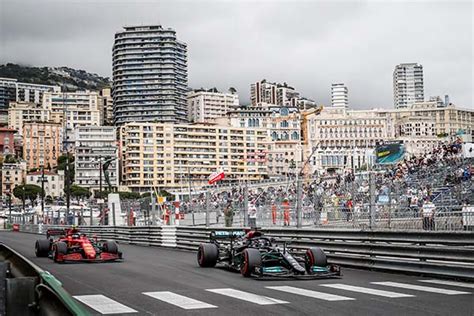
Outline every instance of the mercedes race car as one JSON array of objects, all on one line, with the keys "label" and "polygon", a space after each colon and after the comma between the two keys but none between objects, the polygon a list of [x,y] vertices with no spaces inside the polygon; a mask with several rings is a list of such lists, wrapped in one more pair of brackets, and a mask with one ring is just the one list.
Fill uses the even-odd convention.
[{"label": "mercedes race car", "polygon": [[107,241],[101,242],[89,239],[85,234],[81,233],[75,227],[68,229],[48,229],[46,235],[46,239],[40,239],[35,242],[35,253],[37,257],[48,257],[52,259],[56,262],[78,261],[87,262],[101,262],[114,261],[122,259],[122,253],[118,250],[118,246],[115,241]]},{"label": "mercedes race car", "polygon": [[239,271],[244,277],[269,278],[285,278],[312,279],[336,277],[341,276],[341,271],[339,265],[328,264],[324,251],[318,247],[313,247],[306,250],[304,254],[299,254],[289,250],[285,243],[281,249],[275,244],[273,239],[262,235],[260,231],[212,231],[210,237],[210,242],[200,244],[197,255],[197,260],[200,267],[214,267],[218,263],[232,270]]}]

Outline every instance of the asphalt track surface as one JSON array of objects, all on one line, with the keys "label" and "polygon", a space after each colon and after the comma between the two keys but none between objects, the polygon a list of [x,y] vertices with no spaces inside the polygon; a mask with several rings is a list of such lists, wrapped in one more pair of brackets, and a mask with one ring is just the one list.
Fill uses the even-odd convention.
[{"label": "asphalt track surface", "polygon": [[[34,254],[34,241],[41,236],[29,234],[9,232],[0,232],[0,241],[12,247],[39,266],[56,276],[63,284],[64,288],[80,301],[87,302],[86,307],[95,315],[108,314],[121,315],[307,315],[474,315],[474,283],[444,283],[430,278],[343,268],[343,278],[305,281],[261,281],[243,278],[240,274],[221,269],[198,267],[195,253],[162,248],[134,246],[121,244],[119,248],[124,254],[124,262],[104,263],[57,264],[47,258],[36,258]],[[91,308],[93,304],[100,312]]]}]

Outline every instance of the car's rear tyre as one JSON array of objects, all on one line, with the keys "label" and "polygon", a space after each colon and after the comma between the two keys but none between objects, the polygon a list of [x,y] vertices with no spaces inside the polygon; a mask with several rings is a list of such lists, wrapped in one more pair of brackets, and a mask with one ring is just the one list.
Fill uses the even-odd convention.
[{"label": "car's rear tyre", "polygon": [[37,257],[47,257],[49,253],[51,246],[51,244],[50,240],[46,239],[39,239],[41,240],[37,240],[35,244],[35,253]]},{"label": "car's rear tyre", "polygon": [[258,249],[248,248],[243,251],[243,261],[241,267],[241,274],[245,277],[250,277],[252,273],[255,269],[256,267],[260,267],[262,263],[260,251]]},{"label": "car's rear tyre", "polygon": [[328,266],[327,265],[327,260],[326,255],[322,249],[318,247],[312,247],[307,250],[305,256],[305,267],[308,272],[311,272],[313,266],[324,267]]},{"label": "car's rear tyre", "polygon": [[56,262],[62,262],[60,261],[59,260],[59,256],[62,255],[66,255],[67,253],[67,244],[64,242],[57,242],[52,246],[53,250],[53,260]]},{"label": "car's rear tyre", "polygon": [[116,242],[114,241],[106,241],[103,245],[103,251],[108,253],[117,254],[118,252],[118,246]]},{"label": "car's rear tyre", "polygon": [[202,243],[199,247],[197,255],[197,260],[200,267],[213,267],[216,265],[218,258],[218,246],[212,243]]}]

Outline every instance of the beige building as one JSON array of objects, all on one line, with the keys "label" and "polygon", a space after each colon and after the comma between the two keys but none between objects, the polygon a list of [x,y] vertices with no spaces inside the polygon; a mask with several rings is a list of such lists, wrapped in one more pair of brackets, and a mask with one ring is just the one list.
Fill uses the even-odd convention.
[{"label": "beige building", "polygon": [[22,135],[24,122],[33,122],[48,121],[50,112],[42,106],[44,105],[38,103],[24,102],[18,101],[20,102],[10,102],[10,105],[8,109],[8,126],[18,131],[19,135]]},{"label": "beige building", "polygon": [[[64,196],[64,172],[65,171],[61,170],[57,173],[45,170],[44,173],[44,186],[45,196],[51,196],[52,198]],[[35,171],[27,174],[26,177],[26,184],[31,184],[36,185],[41,187],[42,171]]]},{"label": "beige building", "polygon": [[193,188],[197,188],[207,185],[208,178],[213,172],[225,171],[225,182],[234,181],[257,180],[264,179],[268,174],[265,154],[266,146],[268,142],[267,130],[259,128],[248,129],[208,124],[195,124],[191,125],[164,123],[128,123],[120,128],[120,139],[123,182],[130,190],[140,192],[149,191],[152,187],[186,189],[190,183]]},{"label": "beige building", "polygon": [[210,90],[196,90],[188,93],[187,97],[188,109],[188,118],[190,122],[208,122],[212,119],[226,115],[227,112],[232,109],[238,107],[239,103],[239,99],[237,94],[218,92],[215,88]]},{"label": "beige building", "polygon": [[101,125],[113,125],[113,99],[111,93],[111,89],[109,88],[105,88],[100,91],[98,100],[101,119]]},{"label": "beige building", "polygon": [[1,194],[12,193],[15,187],[24,183],[26,172],[26,163],[23,161],[15,163],[3,163],[1,169]]},{"label": "beige building", "polygon": [[58,123],[46,122],[27,122],[23,124],[23,158],[26,160],[27,170],[43,166],[48,169],[56,166],[58,157],[61,155],[62,147],[62,125]]},{"label": "beige building", "polygon": [[435,126],[434,127],[435,134],[441,136],[453,136],[461,130],[468,134],[474,134],[474,109],[464,109],[451,104],[447,106],[439,106],[439,102],[433,101],[429,102],[418,102],[406,108],[392,109],[381,109],[377,110],[379,116],[389,117],[393,120],[399,121],[405,118],[414,118],[418,117],[423,118],[431,118],[434,122]]},{"label": "beige building", "polygon": [[101,125],[101,116],[99,108],[99,95],[97,92],[85,91],[77,91],[75,92],[57,92],[53,93],[49,92],[45,93],[43,97],[43,107],[51,112],[51,120],[57,123],[64,123],[64,115],[66,112],[68,128],[74,128],[77,126]]}]

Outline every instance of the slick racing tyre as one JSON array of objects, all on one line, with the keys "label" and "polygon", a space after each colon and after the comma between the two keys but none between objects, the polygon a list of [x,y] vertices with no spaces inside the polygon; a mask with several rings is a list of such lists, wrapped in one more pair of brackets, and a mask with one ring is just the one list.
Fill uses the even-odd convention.
[{"label": "slick racing tyre", "polygon": [[317,247],[312,247],[307,250],[305,256],[305,267],[308,272],[312,272],[312,266],[325,267],[328,265],[326,256],[324,252],[321,248]]},{"label": "slick racing tyre", "polygon": [[53,250],[53,260],[56,262],[60,262],[59,259],[59,255],[66,255],[67,253],[67,244],[64,242],[57,242],[52,246]]},{"label": "slick racing tyre", "polygon": [[50,240],[46,239],[39,239],[41,240],[37,240],[35,244],[35,253],[37,257],[47,257],[49,253],[51,246],[51,244]]},{"label": "slick racing tyre", "polygon": [[106,241],[103,245],[103,251],[109,253],[113,254],[117,254],[118,252],[118,246],[116,242],[114,241]]},{"label": "slick racing tyre", "polygon": [[198,263],[200,267],[213,267],[216,265],[218,258],[218,248],[215,244],[211,243],[201,243],[198,250],[197,257]]},{"label": "slick racing tyre", "polygon": [[261,255],[259,249],[248,248],[243,251],[243,261],[241,267],[241,274],[245,277],[250,277],[255,268],[261,266]]}]

